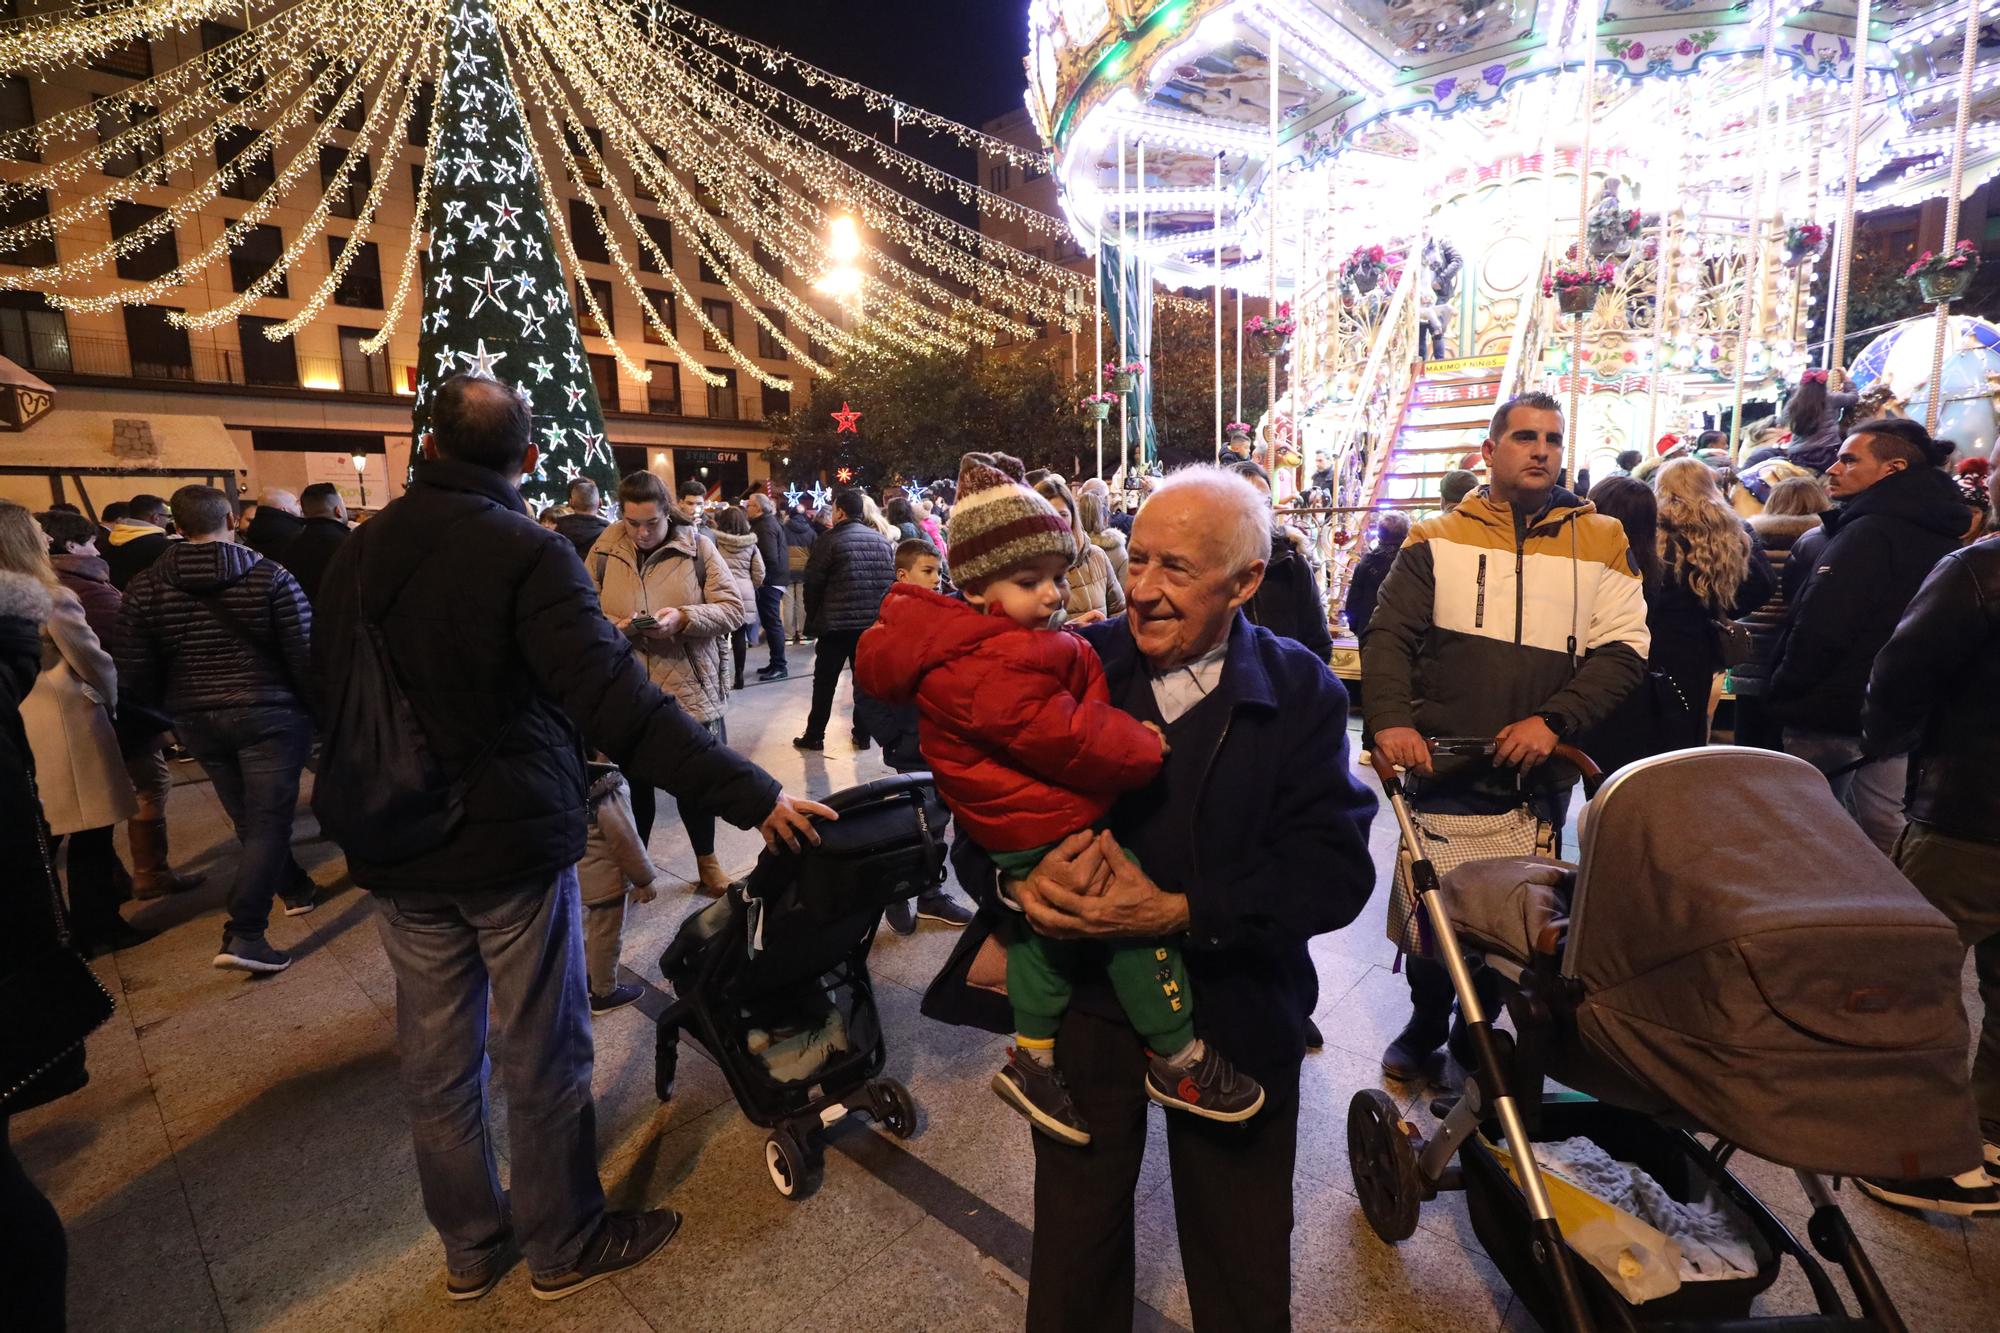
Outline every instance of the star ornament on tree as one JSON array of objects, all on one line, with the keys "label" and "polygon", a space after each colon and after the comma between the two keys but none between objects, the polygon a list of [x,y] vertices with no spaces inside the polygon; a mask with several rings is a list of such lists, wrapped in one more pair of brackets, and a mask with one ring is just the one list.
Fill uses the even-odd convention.
[{"label": "star ornament on tree", "polygon": [[836,470],[836,481],[844,486],[853,484],[855,475],[854,468],[844,466]]},{"label": "star ornament on tree", "polygon": [[836,424],[836,434],[845,433],[858,433],[858,422],[860,413],[851,409],[847,401],[843,401],[842,408],[838,411],[830,414]]}]

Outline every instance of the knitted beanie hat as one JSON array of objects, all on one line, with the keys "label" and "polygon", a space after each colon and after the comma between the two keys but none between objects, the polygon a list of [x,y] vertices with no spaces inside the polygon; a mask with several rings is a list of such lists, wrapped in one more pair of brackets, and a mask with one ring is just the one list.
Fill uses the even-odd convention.
[{"label": "knitted beanie hat", "polygon": [[1024,464],[1010,455],[973,452],[962,457],[956,505],[949,518],[947,530],[951,576],[959,585],[976,587],[1042,557],[1061,556],[1067,565],[1076,558],[1076,547],[1069,521],[1024,482]]}]

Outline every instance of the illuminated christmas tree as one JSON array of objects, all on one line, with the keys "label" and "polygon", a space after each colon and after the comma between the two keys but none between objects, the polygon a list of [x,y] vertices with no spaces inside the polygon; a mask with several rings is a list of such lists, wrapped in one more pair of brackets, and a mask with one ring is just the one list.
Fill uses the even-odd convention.
[{"label": "illuminated christmas tree", "polygon": [[424,225],[428,227],[414,430],[419,441],[428,428],[429,408],[436,386],[455,372],[488,377],[515,388],[530,402],[541,463],[523,491],[535,500],[556,500],[578,476],[589,476],[610,494],[618,478],[600,406],[542,200],[537,166],[498,32],[485,0],[463,0],[451,21],[451,50],[436,97],[443,99],[426,169],[431,175]]}]

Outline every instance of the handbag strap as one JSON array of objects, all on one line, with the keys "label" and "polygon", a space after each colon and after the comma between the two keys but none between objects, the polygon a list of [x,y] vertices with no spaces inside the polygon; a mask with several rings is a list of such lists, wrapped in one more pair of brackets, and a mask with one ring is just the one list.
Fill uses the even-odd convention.
[{"label": "handbag strap", "polygon": [[44,883],[49,892],[58,942],[63,949],[72,949],[72,943],[60,887],[54,869],[46,822],[43,818],[35,767],[31,759],[26,772],[29,795],[34,808],[34,828],[40,868]]}]

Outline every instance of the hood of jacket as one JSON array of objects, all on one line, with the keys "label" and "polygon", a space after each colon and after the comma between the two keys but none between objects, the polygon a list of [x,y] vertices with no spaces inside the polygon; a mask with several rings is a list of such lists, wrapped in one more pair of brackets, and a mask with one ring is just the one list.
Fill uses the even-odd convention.
[{"label": "hood of jacket", "polygon": [[881,606],[878,624],[871,634],[866,691],[895,704],[913,701],[925,675],[939,666],[969,654],[993,639],[1022,629],[1000,612],[986,613],[959,598],[934,592],[909,582],[893,583]]},{"label": "hood of jacket", "polygon": [[812,522],[795,512],[782,521],[781,525],[789,541],[794,545],[811,545],[819,531]]},{"label": "hood of jacket", "polygon": [[[704,531],[691,524],[677,523],[671,525],[664,543],[642,554],[630,529],[622,520],[609,525],[593,546],[593,555],[601,553],[609,558],[619,560],[637,570],[666,553],[675,553],[692,558],[696,554],[698,538]],[[712,539],[721,535],[709,532]]]},{"label": "hood of jacket", "polygon": [[108,563],[101,557],[64,554],[51,557],[52,564],[59,573],[90,582],[109,583],[110,579]]},{"label": "hood of jacket", "polygon": [[259,549],[270,543],[282,544],[294,538],[305,529],[305,519],[269,505],[260,505],[256,513],[241,534],[241,540]]},{"label": "hood of jacket", "polygon": [[1901,519],[1929,532],[1956,537],[1964,533],[1972,516],[1957,489],[1943,471],[1925,466],[1892,473],[1822,517],[1830,536],[1862,517],[1877,516]]},{"label": "hood of jacket", "polygon": [[143,537],[158,535],[163,536],[167,535],[161,526],[122,519],[112,524],[108,530],[108,541],[110,546],[118,547]]},{"label": "hood of jacket", "polygon": [[[8,571],[0,571],[0,618],[13,618],[27,621],[38,629],[50,616],[52,605],[52,591],[38,579],[30,575]],[[39,637],[36,650],[39,655]]]},{"label": "hood of jacket", "polygon": [[708,534],[720,552],[726,557],[732,557],[758,544],[755,534],[735,534],[711,529]]},{"label": "hood of jacket", "polygon": [[166,584],[188,593],[198,595],[219,591],[239,581],[263,558],[253,549],[231,542],[177,542],[160,558],[157,567]]},{"label": "hood of jacket", "polygon": [[573,513],[557,517],[554,529],[574,542],[579,535],[594,537],[602,532],[609,525],[608,520],[597,514],[585,514]]},{"label": "hood of jacket", "polygon": [[1761,544],[1768,550],[1789,550],[1799,537],[1821,525],[1821,515],[1779,515],[1761,513],[1750,517],[1747,521]]}]

